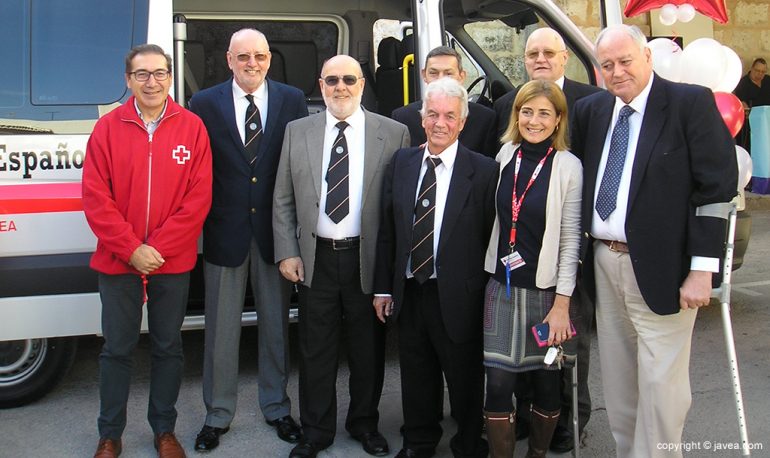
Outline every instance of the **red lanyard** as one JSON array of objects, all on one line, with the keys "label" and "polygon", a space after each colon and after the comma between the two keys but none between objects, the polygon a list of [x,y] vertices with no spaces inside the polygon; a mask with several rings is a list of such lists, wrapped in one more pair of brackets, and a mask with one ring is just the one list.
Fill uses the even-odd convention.
[{"label": "red lanyard", "polygon": [[521,146],[518,150],[516,160],[514,172],[514,183],[513,187],[511,208],[512,212],[512,222],[510,234],[510,246],[512,251],[516,241],[517,223],[522,205],[525,197],[528,191],[538,176],[545,162],[554,149],[550,147],[543,158],[539,162],[532,174],[527,185],[520,198],[517,199],[517,186],[518,176],[522,158]]}]

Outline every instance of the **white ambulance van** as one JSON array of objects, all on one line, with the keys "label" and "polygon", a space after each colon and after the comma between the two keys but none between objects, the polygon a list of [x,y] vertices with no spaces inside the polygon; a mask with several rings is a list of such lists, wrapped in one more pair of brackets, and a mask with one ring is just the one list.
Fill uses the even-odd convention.
[{"label": "white ambulance van", "polygon": [[[272,63],[268,76],[304,90],[311,112],[324,109],[317,81],[323,61],[339,53],[351,54],[361,62],[367,83],[363,103],[367,109],[389,115],[393,108],[420,97],[419,63],[431,48],[444,43],[461,51],[469,75],[466,82],[475,100],[486,104],[527,80],[522,58],[526,38],[534,29],[548,25],[558,30],[567,41],[571,57],[567,75],[574,80],[597,84],[589,40],[550,0],[114,0],[3,0],[0,4],[0,407],[18,406],[38,399],[55,386],[75,360],[78,336],[100,334],[100,304],[95,273],[87,267],[96,243],[82,212],[80,181],[88,137],[97,119],[128,98],[124,77],[124,56],[132,46],[148,42],[158,44],[174,56],[174,96],[184,104],[194,92],[226,80],[230,74],[224,57],[232,31],[249,26],[264,31],[271,45]],[[185,329],[203,328],[203,281],[198,268],[193,276]],[[256,313],[247,306],[243,316],[243,324],[256,324]]]}]

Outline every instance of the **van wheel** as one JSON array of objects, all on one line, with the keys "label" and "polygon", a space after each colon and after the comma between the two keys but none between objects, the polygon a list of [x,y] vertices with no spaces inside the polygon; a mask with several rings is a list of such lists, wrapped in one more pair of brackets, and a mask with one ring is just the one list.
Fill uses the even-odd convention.
[{"label": "van wheel", "polygon": [[65,337],[63,338],[48,338],[7,341],[0,341],[0,408],[18,407],[37,400],[46,394],[58,384],[73,364],[77,347],[77,337]]}]

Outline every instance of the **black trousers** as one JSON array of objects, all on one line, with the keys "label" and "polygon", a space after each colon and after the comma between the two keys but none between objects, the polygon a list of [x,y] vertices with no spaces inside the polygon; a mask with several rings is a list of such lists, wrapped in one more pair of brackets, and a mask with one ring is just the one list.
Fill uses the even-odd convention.
[{"label": "black trousers", "polygon": [[377,430],[379,415],[378,408],[384,380],[384,348],[385,326],[377,320],[372,303],[372,295],[362,293],[360,275],[360,257],[358,248],[336,251],[329,247],[318,245],[316,253],[312,287],[301,286],[299,290],[299,336],[300,358],[299,385],[300,417],[305,438],[326,447],[334,441],[337,421],[337,406],[336,379],[341,345],[346,352],[350,371],[349,384],[349,407],[346,420],[346,428],[353,436]]},{"label": "black trousers", "polygon": [[440,403],[443,395],[443,375],[446,379],[452,416],[457,424],[457,432],[451,440],[450,446],[455,457],[486,457],[488,452],[487,444],[481,437],[484,388],[483,353],[482,330],[479,326],[478,338],[468,342],[457,343],[452,341],[447,334],[443,322],[436,281],[431,279],[422,285],[410,278],[406,282],[404,302],[398,317],[398,330],[403,414],[404,418],[404,447],[427,451],[435,449],[442,436]]},{"label": "black trousers", "polygon": [[[119,439],[125,429],[134,351],[139,340],[144,292],[141,277],[133,274],[110,275],[99,273],[99,288],[102,305],[102,327],[104,342],[99,359],[100,414],[98,420],[100,438]],[[183,351],[181,331],[187,304],[189,285],[189,273],[149,275],[146,290],[151,359],[150,389],[147,418],[155,434],[174,431],[177,415],[175,407],[183,375]]]}]

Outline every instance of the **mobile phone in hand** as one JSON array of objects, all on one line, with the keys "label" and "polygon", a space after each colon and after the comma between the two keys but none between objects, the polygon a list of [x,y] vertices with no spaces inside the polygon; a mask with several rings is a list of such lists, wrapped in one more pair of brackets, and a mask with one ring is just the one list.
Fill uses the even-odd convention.
[{"label": "mobile phone in hand", "polygon": [[[550,331],[548,323],[540,323],[532,326],[532,332],[534,336],[535,340],[539,347],[543,347],[547,345]],[[572,337],[576,336],[577,332],[571,320],[570,321],[570,329]]]}]

